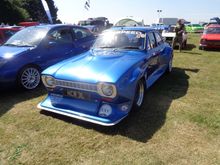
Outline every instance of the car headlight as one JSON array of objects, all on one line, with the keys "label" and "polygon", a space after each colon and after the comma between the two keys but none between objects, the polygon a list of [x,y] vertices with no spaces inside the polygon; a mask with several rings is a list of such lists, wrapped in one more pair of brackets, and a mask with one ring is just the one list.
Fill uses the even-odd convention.
[{"label": "car headlight", "polygon": [[45,86],[50,88],[54,88],[56,86],[56,82],[54,78],[51,76],[43,75],[42,78],[42,80]]},{"label": "car headlight", "polygon": [[115,85],[107,83],[99,83],[98,86],[98,91],[100,95],[106,97],[113,98],[115,97],[117,93]]}]

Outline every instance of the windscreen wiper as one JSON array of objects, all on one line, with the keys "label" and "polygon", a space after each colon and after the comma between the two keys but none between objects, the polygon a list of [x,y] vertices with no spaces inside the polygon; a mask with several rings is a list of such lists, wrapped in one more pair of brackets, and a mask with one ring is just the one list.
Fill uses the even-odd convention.
[{"label": "windscreen wiper", "polygon": [[123,47],[119,47],[122,49],[139,49],[139,47],[135,46],[127,46]]},{"label": "windscreen wiper", "polygon": [[5,46],[16,46],[17,47],[19,45],[13,44],[2,44]]}]

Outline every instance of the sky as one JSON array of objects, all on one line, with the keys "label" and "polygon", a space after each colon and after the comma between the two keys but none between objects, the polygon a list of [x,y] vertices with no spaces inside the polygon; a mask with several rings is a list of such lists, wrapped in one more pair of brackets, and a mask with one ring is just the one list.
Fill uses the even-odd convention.
[{"label": "sky", "polygon": [[[144,23],[147,24],[155,23],[158,19],[160,17],[178,18],[182,18],[193,23],[203,22],[207,22],[211,18],[216,16],[220,17],[220,0],[90,0],[90,7],[88,11],[84,7],[86,0],[54,0],[55,5],[58,9],[58,18],[64,23],[75,23],[77,24],[79,20],[84,20],[88,18],[97,17],[107,17],[111,23],[115,23],[123,18],[130,18],[140,21],[144,20]],[[157,10],[162,10],[162,12],[158,13]]]}]

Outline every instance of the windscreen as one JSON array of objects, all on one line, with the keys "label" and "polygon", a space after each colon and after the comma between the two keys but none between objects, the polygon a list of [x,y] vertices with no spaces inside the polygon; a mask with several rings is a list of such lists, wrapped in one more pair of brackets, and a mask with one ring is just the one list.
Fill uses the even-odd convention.
[{"label": "windscreen", "polygon": [[218,27],[212,27],[214,28],[209,28],[204,30],[204,34],[220,34],[220,27],[216,28]]},{"label": "windscreen", "polygon": [[146,35],[145,33],[140,31],[136,31],[116,30],[109,30],[111,31],[107,31],[101,34],[100,35],[97,39],[93,47],[94,48],[104,48],[129,49],[134,49],[141,50],[145,49],[145,45]]},{"label": "windscreen", "polygon": [[39,44],[40,42],[46,35],[49,30],[48,28],[42,27],[28,27],[14,34],[4,45],[9,46],[35,46]]}]

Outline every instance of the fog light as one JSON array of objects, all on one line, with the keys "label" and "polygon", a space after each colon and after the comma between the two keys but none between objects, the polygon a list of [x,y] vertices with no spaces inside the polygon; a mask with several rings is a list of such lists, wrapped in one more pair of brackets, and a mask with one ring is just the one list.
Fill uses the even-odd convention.
[{"label": "fog light", "polygon": [[100,109],[99,112],[99,116],[104,117],[108,117],[110,114],[111,116],[112,110],[111,106],[107,104],[103,104]]},{"label": "fog light", "polygon": [[126,104],[121,106],[121,111],[126,112],[128,111],[129,107],[130,106]]}]

